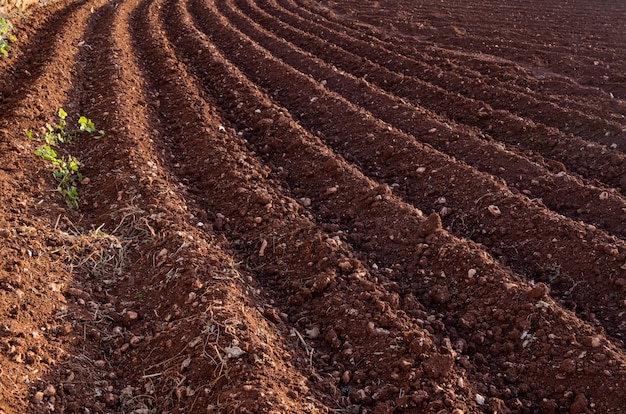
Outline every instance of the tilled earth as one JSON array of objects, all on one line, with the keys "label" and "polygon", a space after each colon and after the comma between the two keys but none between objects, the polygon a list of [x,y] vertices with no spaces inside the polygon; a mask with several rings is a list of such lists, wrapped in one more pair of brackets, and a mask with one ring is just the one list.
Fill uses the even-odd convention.
[{"label": "tilled earth", "polygon": [[[364,0],[60,0],[14,20],[16,38],[8,56],[0,59],[0,413],[392,413],[623,413],[626,406],[626,75],[626,4],[617,0],[497,0]],[[57,151],[80,160],[79,209],[68,210],[57,190],[49,164],[33,154],[39,144],[23,135],[55,121],[58,108],[65,108],[71,124],[84,114],[107,134],[99,140],[84,134]]]}]

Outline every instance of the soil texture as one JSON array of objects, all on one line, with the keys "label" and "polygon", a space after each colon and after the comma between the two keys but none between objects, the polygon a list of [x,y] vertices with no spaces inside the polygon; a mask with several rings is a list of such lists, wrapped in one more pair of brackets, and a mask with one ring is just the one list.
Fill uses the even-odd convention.
[{"label": "soil texture", "polygon": [[[626,4],[616,0],[573,1],[419,0],[60,0],[12,18],[14,28],[8,56],[0,58],[0,413],[572,413],[623,413],[626,406],[626,169]],[[71,156],[80,164],[77,207],[71,209],[57,189],[52,162],[40,158],[46,124],[57,125],[59,108],[66,111],[68,131],[85,115],[105,136],[77,131],[69,144],[52,146],[59,159]]]}]

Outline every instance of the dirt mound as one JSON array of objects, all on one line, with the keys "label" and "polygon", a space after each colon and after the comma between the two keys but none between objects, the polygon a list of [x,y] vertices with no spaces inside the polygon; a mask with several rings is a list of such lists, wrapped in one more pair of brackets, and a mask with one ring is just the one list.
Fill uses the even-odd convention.
[{"label": "dirt mound", "polygon": [[[9,56],[0,59],[0,203],[0,412],[84,412],[107,413],[246,412],[621,413],[626,376],[624,338],[626,303],[626,85],[622,73],[625,40],[618,30],[625,7],[617,2],[572,2],[565,9],[557,2],[430,1],[188,0],[59,1],[15,21]],[[90,118],[105,136],[72,129],[81,115]],[[71,159],[79,161],[81,175],[60,173]],[[66,130],[75,138],[63,146],[45,132],[64,140]],[[60,107],[68,114],[65,128],[56,117]]]}]

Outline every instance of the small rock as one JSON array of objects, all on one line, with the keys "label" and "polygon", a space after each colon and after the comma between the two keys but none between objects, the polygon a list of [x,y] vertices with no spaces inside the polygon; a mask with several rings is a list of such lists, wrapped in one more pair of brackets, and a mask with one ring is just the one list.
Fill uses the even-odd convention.
[{"label": "small rock", "polygon": [[444,207],[443,206],[439,212],[439,215],[443,218],[447,217],[449,215],[453,212],[452,208],[445,206]]},{"label": "small rock", "polygon": [[349,260],[345,259],[346,260],[341,260],[338,262],[338,266],[341,270],[341,271],[345,273],[349,273],[353,271],[354,268],[352,264]]},{"label": "small rock", "polygon": [[54,386],[50,384],[51,385],[48,385],[44,391],[44,395],[48,397],[53,396],[54,396],[57,394],[56,390]]},{"label": "small rock", "polygon": [[11,235],[11,231],[8,229],[4,228],[0,228],[0,237],[3,238],[9,238]]},{"label": "small rock", "polygon": [[315,278],[311,287],[311,291],[314,293],[318,294],[324,292],[332,281],[332,277],[331,275],[327,273],[323,273],[315,277]]},{"label": "small rock", "polygon": [[495,217],[499,217],[501,215],[501,211],[498,206],[493,205],[489,205],[488,208],[489,213],[493,216]]},{"label": "small rock", "polygon": [[573,403],[571,404],[570,409],[570,414],[585,414],[589,413],[588,406],[588,402],[584,394],[578,394],[575,398]]},{"label": "small rock", "polygon": [[505,282],[504,285],[505,289],[510,292],[515,290],[518,288],[518,284],[510,282]]},{"label": "small rock", "polygon": [[344,372],[341,377],[341,380],[343,384],[347,384],[349,383],[351,378],[351,374],[350,371],[344,371]]},{"label": "small rock", "polygon": [[538,283],[533,287],[529,293],[529,297],[532,299],[541,299],[547,296],[549,292],[549,288],[543,283]]},{"label": "small rock", "polygon": [[232,346],[234,347],[225,347],[224,350],[226,353],[226,357],[229,358],[236,358],[242,356],[246,352],[236,346]]},{"label": "small rock", "polygon": [[90,300],[91,298],[90,294],[80,289],[74,288],[67,288],[65,291],[68,295],[77,299],[82,299],[86,301]]},{"label": "small rock", "polygon": [[425,353],[430,349],[432,345],[432,341],[428,338],[424,337],[418,337],[411,342],[409,346],[409,350],[417,356],[421,356]]},{"label": "small rock", "polygon": [[438,231],[442,229],[442,224],[440,216],[436,213],[433,213],[427,217],[419,226],[417,233],[418,237],[425,237]]},{"label": "small rock", "polygon": [[270,307],[266,308],[265,308],[263,313],[266,318],[272,322],[276,324],[280,324],[281,320],[280,316],[276,308]]},{"label": "small rock", "polygon": [[128,310],[124,313],[123,318],[123,320],[126,326],[130,325],[138,319],[138,313],[134,311]]},{"label": "small rock", "polygon": [[315,326],[313,327],[305,330],[305,332],[306,336],[310,339],[316,339],[318,338],[320,334],[320,330],[319,327]]},{"label": "small rock", "polygon": [[475,396],[476,403],[479,405],[484,405],[485,403],[485,397],[477,393]]},{"label": "small rock", "polygon": [[450,372],[453,366],[454,362],[454,357],[450,354],[434,354],[424,362],[423,367],[424,371],[428,377],[433,378],[437,378],[446,377]]},{"label": "small rock", "polygon": [[104,397],[104,402],[107,407],[111,407],[116,405],[118,402],[118,398],[115,394],[111,393],[106,393]]},{"label": "small rock", "polygon": [[42,391],[39,391],[35,393],[33,397],[33,401],[35,404],[39,404],[43,402],[44,394]]},{"label": "small rock", "polygon": [[303,207],[310,207],[311,205],[311,199],[309,198],[301,198],[298,200]]},{"label": "small rock", "polygon": [[133,346],[135,346],[141,342],[142,338],[139,336],[132,336],[129,342]]},{"label": "small rock", "polygon": [[271,203],[272,199],[271,195],[266,191],[264,190],[257,190],[254,194],[253,199],[258,203],[262,205],[266,205]]},{"label": "small rock", "polygon": [[106,366],[106,361],[102,360],[96,360],[94,363],[94,364],[97,368],[102,369]]},{"label": "small rock", "polygon": [[593,348],[597,348],[601,346],[601,340],[599,337],[595,336],[588,336],[584,338],[582,342],[585,346]]}]

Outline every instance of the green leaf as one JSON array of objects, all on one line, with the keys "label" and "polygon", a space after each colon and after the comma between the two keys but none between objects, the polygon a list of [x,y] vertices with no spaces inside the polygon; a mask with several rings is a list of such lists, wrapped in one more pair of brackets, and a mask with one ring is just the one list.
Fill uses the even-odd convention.
[{"label": "green leaf", "polygon": [[57,160],[57,155],[55,151],[48,145],[43,145],[35,150],[35,155],[40,157],[48,161],[53,161]]},{"label": "green leaf", "polygon": [[95,124],[89,119],[84,116],[81,116],[78,121],[80,131],[85,131],[90,133],[93,134],[96,132]]},{"label": "green leaf", "polygon": [[69,162],[69,168],[68,168],[71,172],[75,172],[74,173],[78,171],[80,165],[78,161],[77,161],[71,157],[70,156],[68,160]]},{"label": "green leaf", "polygon": [[59,108],[58,113],[59,118],[62,120],[63,120],[67,117],[67,113],[65,112],[63,108]]},{"label": "green leaf", "polygon": [[35,140],[34,139],[32,132],[29,130],[25,130],[24,132],[27,137],[31,140]]}]

